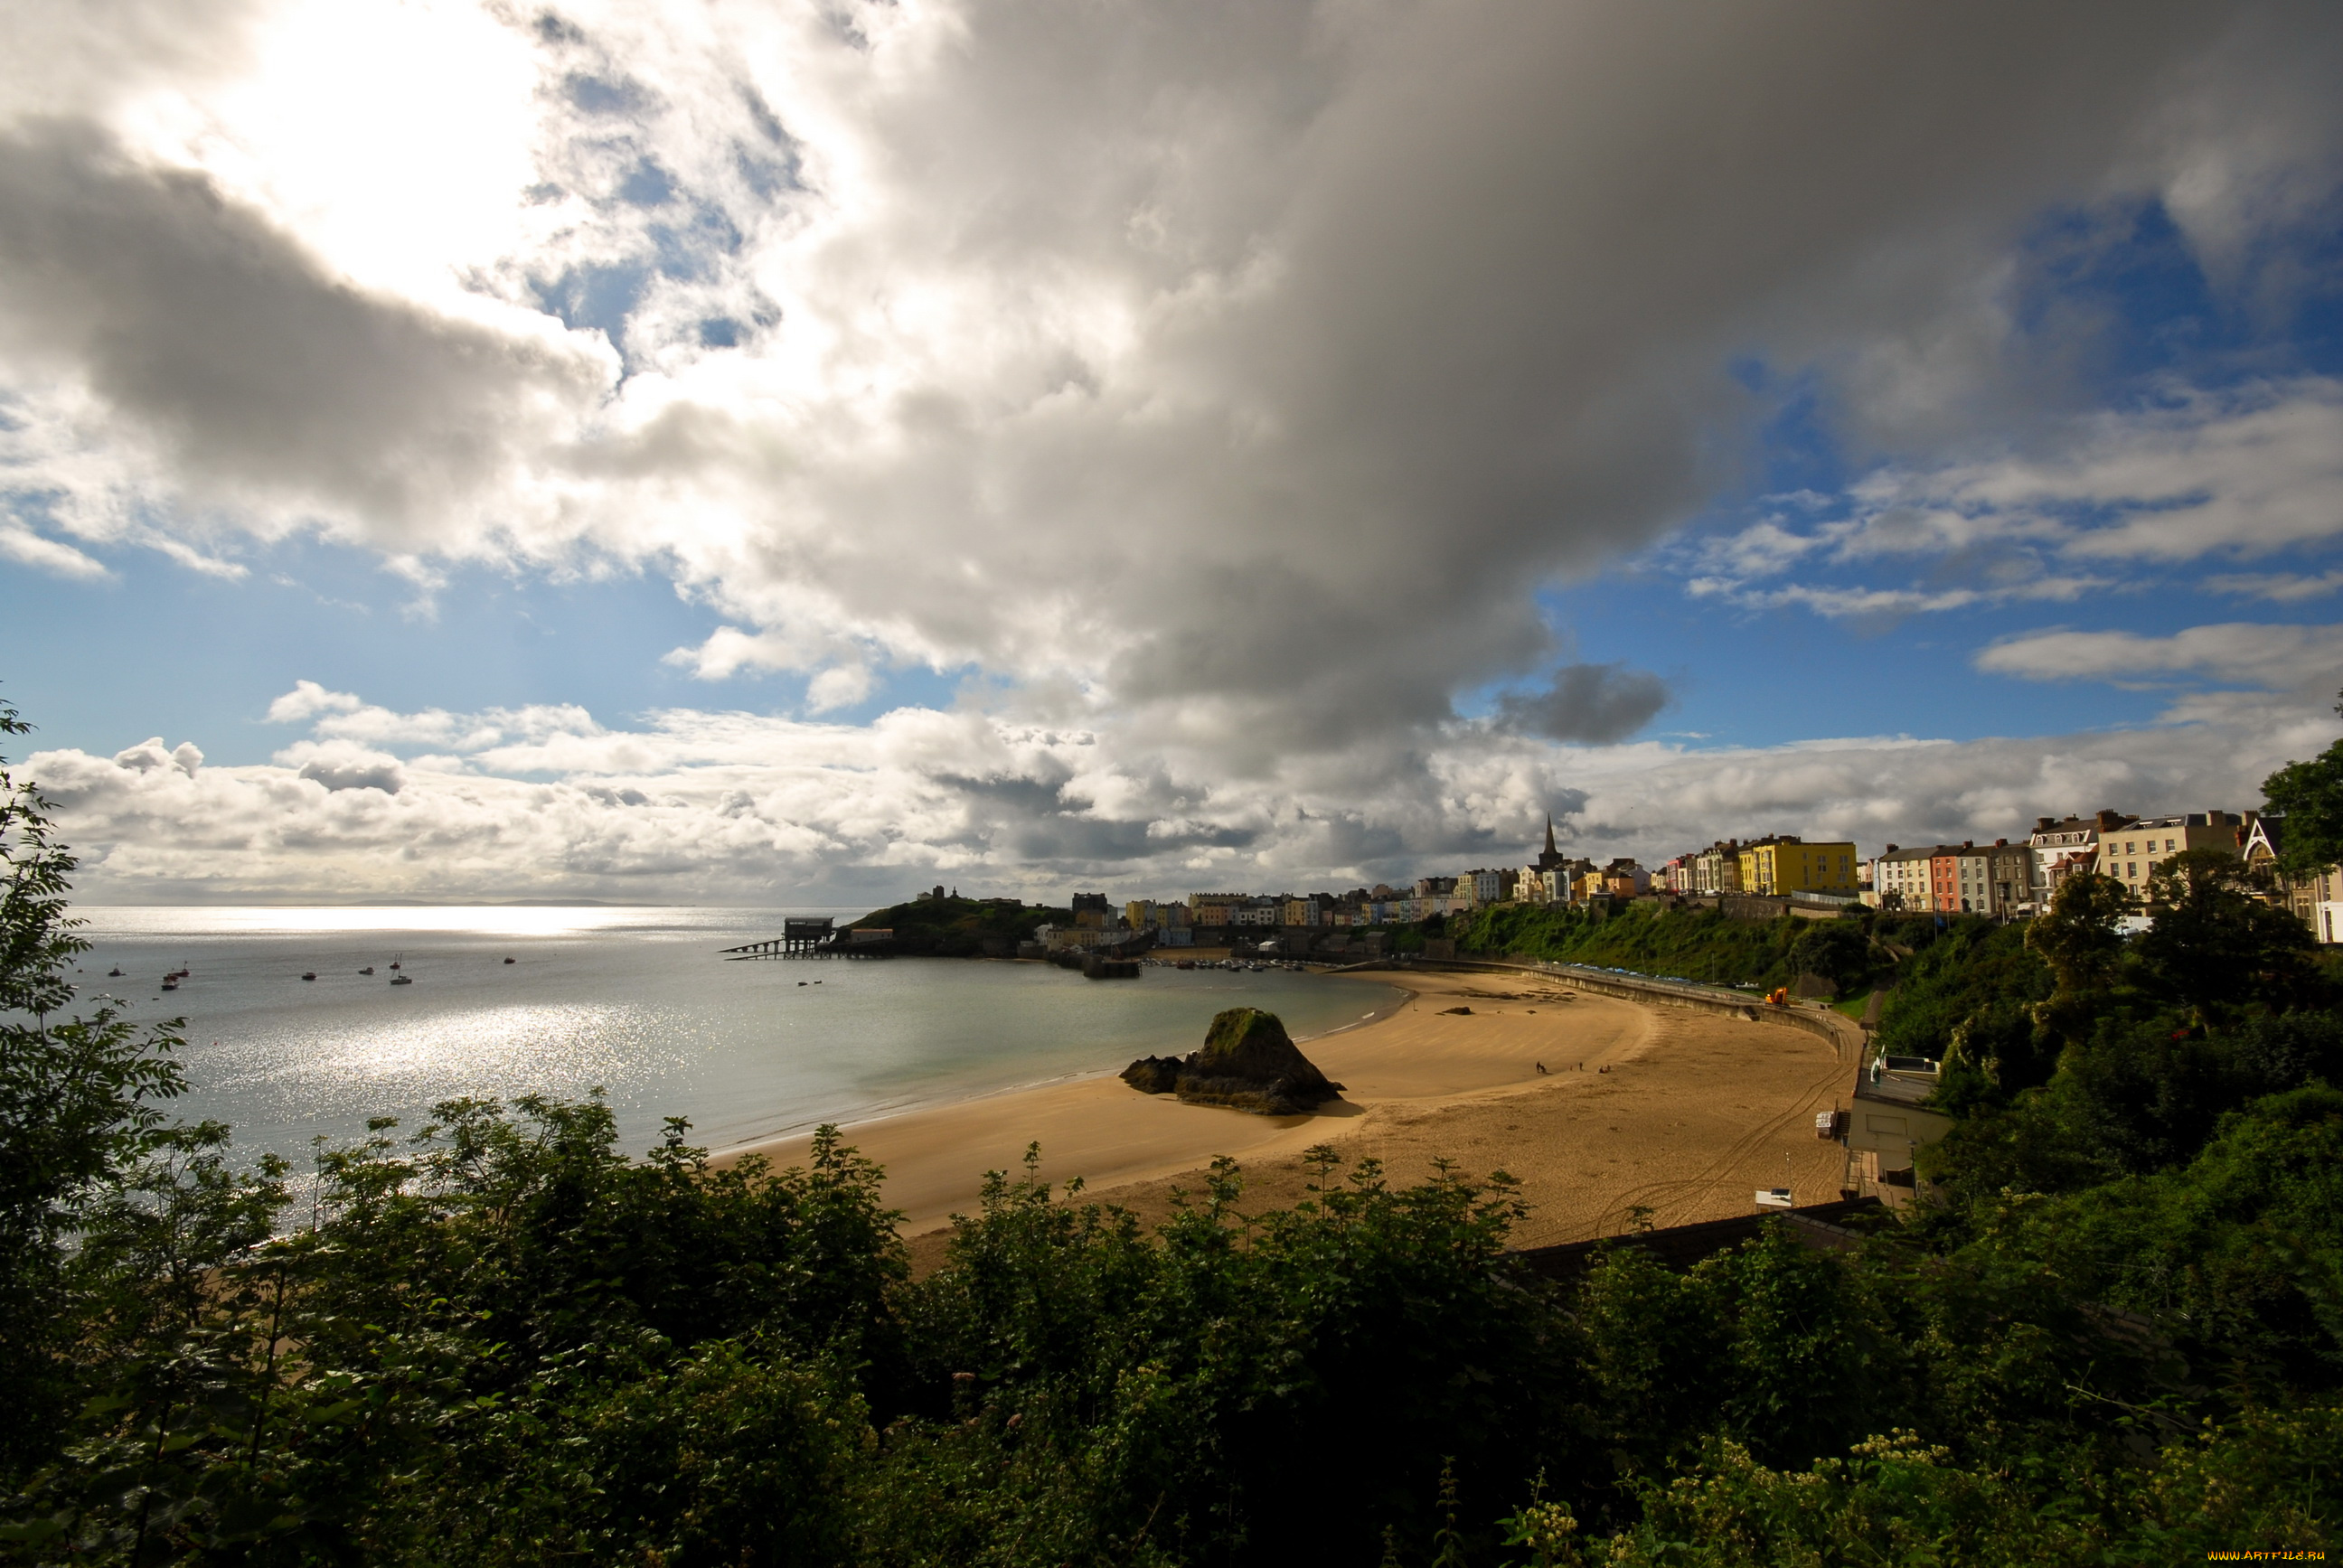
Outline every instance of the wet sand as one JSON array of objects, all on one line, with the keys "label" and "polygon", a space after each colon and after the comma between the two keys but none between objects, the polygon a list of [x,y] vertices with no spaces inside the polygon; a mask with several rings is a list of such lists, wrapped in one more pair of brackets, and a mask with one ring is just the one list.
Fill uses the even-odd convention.
[{"label": "wet sand", "polygon": [[[1246,1211],[1285,1206],[1307,1195],[1302,1151],[1326,1143],[1347,1161],[1377,1157],[1394,1183],[1421,1180],[1442,1157],[1473,1177],[1502,1169],[1518,1180],[1531,1212],[1515,1235],[1523,1246],[1577,1240],[1629,1229],[1639,1204],[1662,1226],[1750,1211],[1755,1189],[1789,1185],[1801,1204],[1837,1197],[1843,1151],[1813,1133],[1815,1113],[1845,1105],[1855,1070],[1823,1039],[1780,1025],[1694,1014],[1572,992],[1564,983],[1534,976],[1412,973],[1362,976],[1417,993],[1379,1020],[1304,1043],[1304,1052],[1346,1088],[1342,1099],[1309,1117],[1269,1118],[1138,1093],[1111,1075],[1053,1084],[861,1123],[848,1129],[847,1141],[886,1169],[885,1201],[900,1211],[919,1263],[933,1265],[950,1214],[973,1210],[985,1171],[1019,1171],[1028,1144],[1041,1144],[1040,1176],[1055,1182],[1082,1177],[1086,1198],[1121,1204],[1151,1220],[1169,1211],[1174,1188],[1197,1189],[1215,1156],[1232,1156],[1244,1171]],[[806,1138],[751,1146],[780,1165],[803,1161]]]}]

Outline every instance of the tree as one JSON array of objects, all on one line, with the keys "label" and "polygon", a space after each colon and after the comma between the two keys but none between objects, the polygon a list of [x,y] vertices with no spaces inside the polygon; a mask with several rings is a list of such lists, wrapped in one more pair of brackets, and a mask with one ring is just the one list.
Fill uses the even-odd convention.
[{"label": "tree", "polygon": [[2205,1018],[2255,1000],[2281,1005],[2299,995],[2308,981],[2309,930],[2289,911],[2251,897],[2247,869],[2236,856],[2217,849],[2196,849],[2177,855],[2155,868],[2147,894],[2155,923],[2132,944],[2144,970],[2177,1000]]},{"label": "tree", "polygon": [[1789,950],[1789,965],[1795,973],[1809,973],[1829,980],[1843,993],[1854,990],[1868,974],[1871,967],[1870,941],[1860,926],[1851,920],[1840,920],[1810,922],[1795,940]]},{"label": "tree", "polygon": [[[2313,877],[2343,861],[2343,740],[2338,740],[2318,757],[2308,761],[2290,762],[2267,778],[2263,786],[2267,811],[2285,815],[2285,830],[2280,847],[2280,865],[2292,877]],[[2338,698],[2337,712],[2343,716],[2343,698]]]},{"label": "tree", "polygon": [[2052,997],[2036,1007],[2036,1021],[2055,1042],[2087,1036],[2097,1000],[2111,984],[2123,954],[2123,940],[2117,922],[2127,909],[2127,897],[2121,882],[2092,872],[2071,876],[2058,888],[2049,912],[2036,919],[2026,930],[2026,946],[2049,964],[2057,982]]},{"label": "tree", "polygon": [[[181,1092],[182,1076],[167,1053],[179,1041],[173,1023],[136,1030],[108,1007],[60,1022],[52,1020],[72,1001],[71,959],[87,949],[66,913],[67,878],[77,862],[55,838],[47,804],[33,783],[17,781],[0,757],[0,1385],[13,1391],[0,1435],[0,1459],[23,1460],[48,1444],[66,1384],[55,1355],[62,1334],[65,1246],[80,1216],[114,1175],[151,1148],[163,1122],[157,1102]],[[29,732],[13,706],[0,701],[0,736]]]}]

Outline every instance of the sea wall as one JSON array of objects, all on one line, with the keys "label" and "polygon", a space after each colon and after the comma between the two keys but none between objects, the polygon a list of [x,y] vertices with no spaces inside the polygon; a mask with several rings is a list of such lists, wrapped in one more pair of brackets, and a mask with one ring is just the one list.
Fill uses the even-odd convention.
[{"label": "sea wall", "polygon": [[1563,982],[1590,992],[1639,1002],[1798,1029],[1829,1041],[1841,1060],[1860,1061],[1865,1034],[1858,1024],[1834,1010],[1800,1005],[1779,1007],[1729,990],[1624,975],[1585,966],[1525,959],[1503,960],[1430,959],[1413,956],[1349,967],[1353,970],[1381,969],[1528,974]]}]

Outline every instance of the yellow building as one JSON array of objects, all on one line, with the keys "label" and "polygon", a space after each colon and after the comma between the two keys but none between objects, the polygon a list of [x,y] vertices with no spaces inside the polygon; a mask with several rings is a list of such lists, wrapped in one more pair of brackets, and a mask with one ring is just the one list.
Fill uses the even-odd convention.
[{"label": "yellow building", "polygon": [[1776,896],[1805,892],[1822,892],[1850,896],[1857,892],[1858,874],[1855,845],[1850,841],[1807,843],[1792,835],[1756,840],[1742,847],[1738,858],[1740,887],[1743,892]]},{"label": "yellow building", "polygon": [[2238,815],[2219,810],[2145,819],[2102,832],[2097,848],[2097,871],[2122,883],[2135,900],[2145,897],[2155,869],[2167,857],[2190,850],[2213,849],[2234,855],[2245,854],[2247,825]]}]

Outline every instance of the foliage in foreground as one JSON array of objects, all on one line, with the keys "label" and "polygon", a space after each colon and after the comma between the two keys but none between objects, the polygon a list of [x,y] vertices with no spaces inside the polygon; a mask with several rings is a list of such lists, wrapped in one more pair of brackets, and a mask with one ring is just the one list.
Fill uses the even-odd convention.
[{"label": "foliage in foreground", "polygon": [[[313,1217],[271,1238],[291,1199],[277,1174],[235,1175],[208,1133],[142,1167],[138,1188],[91,1214],[75,1258],[72,1372],[91,1397],[13,1506],[7,1556],[27,1562],[1041,1563],[1498,1561],[1855,1563],[2144,1560],[2181,1545],[2322,1543],[2343,1428],[2337,1404],[2343,1231],[2333,1188],[2343,1097],[2318,1088],[2236,1118],[2199,1159],[2151,1188],[2013,1203],[1934,1248],[1893,1227],[1852,1257],[1808,1251],[1784,1230],[1677,1274],[1624,1247],[1564,1297],[1507,1261],[1511,1188],[1443,1173],[1410,1189],[1322,1160],[1318,1191],[1294,1210],[1242,1218],[1233,1168],[1151,1232],[1119,1211],[996,1175],[938,1273],[911,1282],[867,1164],[825,1135],[808,1171],[712,1170],[679,1141],[629,1161],[599,1104],[454,1102],[431,1129],[324,1159]],[[2180,1281],[2157,1264],[2179,1249],[2221,1262],[2210,1282]]]}]

